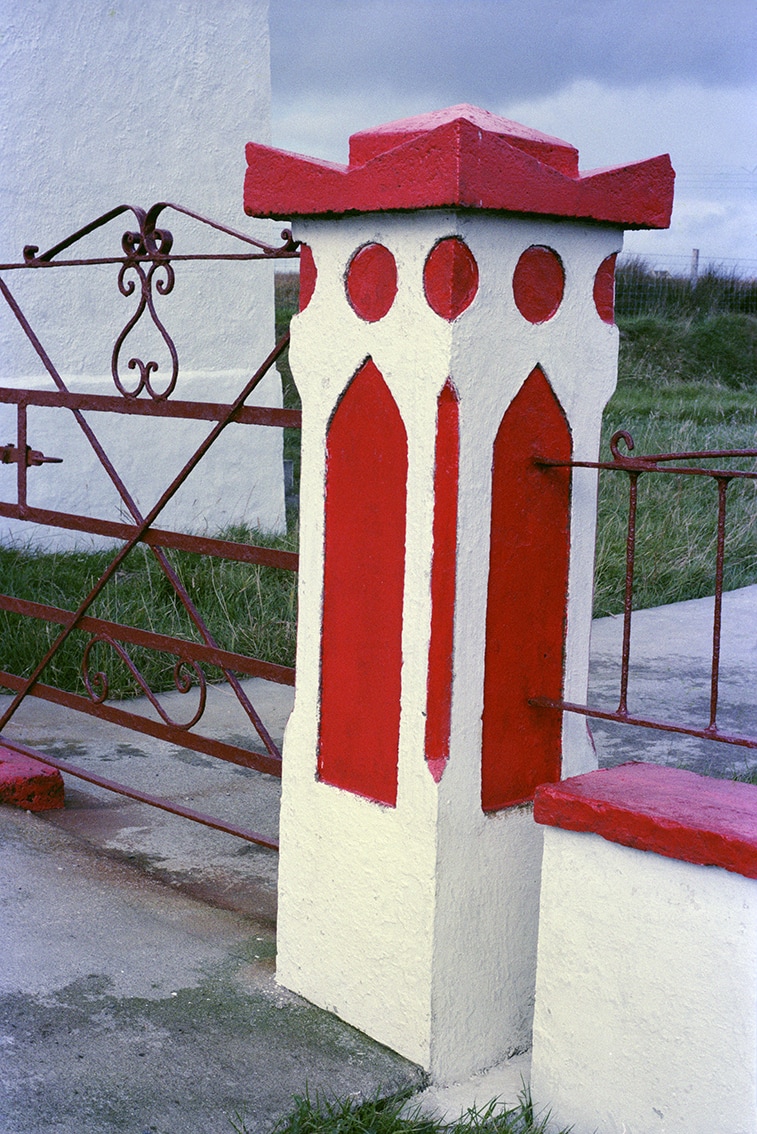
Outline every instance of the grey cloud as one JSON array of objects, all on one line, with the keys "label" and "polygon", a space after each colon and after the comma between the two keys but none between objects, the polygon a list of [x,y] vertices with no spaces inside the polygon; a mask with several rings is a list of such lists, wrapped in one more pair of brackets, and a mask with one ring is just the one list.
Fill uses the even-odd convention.
[{"label": "grey cloud", "polygon": [[737,85],[754,79],[757,13],[753,0],[725,0],[717,5],[706,0],[572,0],[346,0],[271,0],[272,66],[275,97],[282,100],[327,92],[346,95],[390,89],[399,94],[425,93],[449,104],[464,100],[489,105],[508,100],[552,93],[575,79],[588,78],[617,87],[660,81],[683,80],[710,86]]}]

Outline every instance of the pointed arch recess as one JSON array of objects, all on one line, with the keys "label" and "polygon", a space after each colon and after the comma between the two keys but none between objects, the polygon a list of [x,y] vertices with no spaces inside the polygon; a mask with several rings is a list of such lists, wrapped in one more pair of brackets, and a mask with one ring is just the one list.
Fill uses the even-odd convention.
[{"label": "pointed arch recess", "polygon": [[459,461],[459,406],[456,392],[449,378],[438,397],[435,451],[434,484],[433,546],[431,574],[431,625],[428,664],[425,751],[429,771],[437,784],[441,780],[449,755],[453,665],[454,614],[456,589],[456,551]]},{"label": "pointed arch recess", "polygon": [[325,509],[325,547],[318,772],[320,780],[384,804],[396,805],[398,772],[408,452],[406,430],[393,397],[376,365],[369,358],[351,381],[336,410],[328,430]]},{"label": "pointed arch recess", "polygon": [[570,469],[543,469],[534,464],[535,455],[569,460],[572,452],[571,434],[565,415],[542,369],[533,369],[505,414],[494,442],[489,580],[487,604],[482,751],[482,810],[495,811],[530,799],[539,783],[558,781],[561,773],[561,713],[529,706],[529,698],[539,695],[559,699],[562,693],[568,581],[570,506]]}]

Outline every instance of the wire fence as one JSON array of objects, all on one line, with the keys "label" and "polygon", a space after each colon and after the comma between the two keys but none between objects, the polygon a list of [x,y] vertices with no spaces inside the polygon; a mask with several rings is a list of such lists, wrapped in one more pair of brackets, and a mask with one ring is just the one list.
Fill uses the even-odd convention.
[{"label": "wire fence", "polygon": [[691,256],[655,257],[653,263],[641,256],[627,255],[619,259],[616,272],[616,315],[621,318],[648,315],[656,315],[670,318],[699,317],[728,313],[756,315],[757,311],[757,261],[734,260],[700,263],[698,250],[693,250]]}]

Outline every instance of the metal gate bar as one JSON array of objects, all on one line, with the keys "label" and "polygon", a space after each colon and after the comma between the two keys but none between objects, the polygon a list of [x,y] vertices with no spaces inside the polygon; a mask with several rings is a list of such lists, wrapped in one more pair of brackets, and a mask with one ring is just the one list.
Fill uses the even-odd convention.
[{"label": "metal gate bar", "polygon": [[214,818],[205,814],[148,794],[102,777],[19,743],[2,738],[4,747],[110,791],[174,814],[267,848],[278,851],[280,843],[263,835]]},{"label": "metal gate bar", "polygon": [[[125,542],[75,611],[0,594],[0,609],[60,625],[62,630],[26,679],[0,670],[0,682],[15,694],[0,720],[1,730],[29,694],[246,767],[280,776],[281,755],[239,681],[238,673],[293,685],[293,669],[254,659],[219,647],[163,549],[168,548],[286,570],[297,570],[297,554],[218,538],[188,535],[151,526],[229,423],[295,428],[301,425],[300,411],[244,406],[244,402],[288,347],[288,335],[283,336],[232,404],[168,400],[178,377],[178,355],[153,305],[153,274],[160,268],[164,274],[156,282],[157,291],[164,296],[174,288],[173,262],[195,260],[245,260],[294,258],[299,255],[288,231],[283,232],[284,245],[275,249],[179,206],[162,202],[147,211],[120,205],[40,255],[34,245],[24,248],[24,264],[0,264],[0,271],[100,264],[120,265],[118,287],[123,296],[138,295],[138,306],[117,339],[111,357],[111,373],[121,397],[71,393],[4,280],[0,279],[0,292],[56,387],[56,391],[0,390],[0,403],[17,405],[16,445],[0,446],[0,462],[17,464],[17,502],[0,504],[0,516],[112,537]],[[108,521],[52,509],[29,507],[26,496],[28,467],[53,459],[30,449],[27,443],[28,406],[62,407],[72,414],[134,521]],[[215,422],[209,433],[146,516],[142,514],[82,412],[91,411]],[[88,609],[137,543],[147,544],[203,642],[194,642],[89,616]],[[205,711],[206,681],[200,662],[220,667],[267,752],[258,753],[190,732]],[[199,708],[187,724],[171,720],[120,642],[166,652],[175,656],[174,679],[178,691],[187,692],[193,683],[182,666],[195,673],[200,696]],[[147,310],[171,355],[171,379],[166,389],[158,393],[150,383],[157,364],[133,359],[128,365],[140,369],[137,388],[126,390],[119,376],[119,353],[127,336]],[[104,674],[88,674],[88,656],[98,641],[111,647],[130,670],[162,720],[139,716],[105,702],[108,681]],[[160,213],[169,208],[253,246],[257,251],[237,254],[209,253],[173,255],[171,233],[155,226]],[[82,669],[89,698],[44,684],[39,680],[50,661],[75,629],[92,635],[83,652]],[[54,257],[88,234],[127,211],[136,217],[140,230],[122,235],[123,256],[58,260]],[[272,841],[109,781],[6,740],[8,746],[91,782],[273,848]],[[128,270],[137,273],[138,283],[124,279]]]},{"label": "metal gate bar", "polygon": [[[675,465],[670,462],[699,460],[748,459],[757,457],[757,450],[721,450],[650,454],[632,457],[634,442],[628,431],[620,430],[613,435],[610,445],[613,461],[563,461],[540,457],[534,460],[539,467],[564,467],[619,471],[626,473],[629,479],[629,505],[626,544],[626,558],[620,690],[617,708],[613,711],[538,696],[531,698],[529,703],[537,707],[566,711],[598,719],[619,722],[757,750],[757,737],[743,736],[721,730],[717,723],[726,514],[726,491],[732,480],[757,480],[757,473],[738,469],[717,469]],[[650,473],[691,477],[706,477],[717,482],[717,524],[714,604],[710,680],[709,723],[703,728],[694,727],[678,722],[662,721],[628,713],[628,692],[635,555],[637,489],[639,476]],[[622,441],[629,453],[621,453],[619,446]]]}]

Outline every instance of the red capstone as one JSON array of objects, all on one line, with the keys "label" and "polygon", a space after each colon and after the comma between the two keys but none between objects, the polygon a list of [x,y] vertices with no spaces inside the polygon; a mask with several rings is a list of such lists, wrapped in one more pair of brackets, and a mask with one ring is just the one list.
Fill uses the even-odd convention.
[{"label": "red capstone", "polygon": [[350,161],[348,167],[252,143],[248,143],[244,203],[249,216],[281,218],[446,207],[567,217],[600,221],[626,228],[666,228],[671,220],[674,174],[668,154],[628,165],[580,173],[576,148],[567,143],[475,107],[464,104],[356,133],[350,140]]},{"label": "red capstone", "polygon": [[58,809],[64,807],[64,785],[62,777],[58,770],[8,748],[0,747],[0,804],[6,804],[34,812]]},{"label": "red capstone", "polygon": [[717,866],[750,878],[757,878],[757,787],[750,784],[711,778],[679,769],[634,762],[540,786],[535,795],[534,818],[539,823],[573,831],[597,833],[609,841],[695,864]]},{"label": "red capstone", "polygon": [[553,317],[560,305],[564,291],[565,277],[562,261],[555,251],[545,246],[533,245],[525,250],[520,257],[514,271],[512,284],[515,303],[520,313],[532,324],[542,323]]}]

